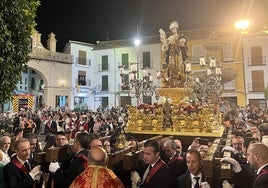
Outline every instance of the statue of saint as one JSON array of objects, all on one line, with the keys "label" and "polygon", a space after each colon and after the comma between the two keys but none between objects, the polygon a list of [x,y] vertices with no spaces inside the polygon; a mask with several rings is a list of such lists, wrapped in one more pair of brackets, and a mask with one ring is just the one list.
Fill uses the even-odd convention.
[{"label": "statue of saint", "polygon": [[167,38],[166,39],[166,34],[164,30],[160,28],[159,32],[160,34],[160,40],[162,43],[162,50],[164,53],[164,58],[162,74],[162,78],[164,79],[164,83],[166,84],[166,87],[183,87],[186,78],[185,73],[185,67],[186,69],[185,62],[188,57],[187,54],[188,47],[187,46],[187,42],[186,38],[182,35],[179,34],[178,29],[179,25],[178,22],[174,21],[172,22],[171,22],[169,27],[172,32],[172,34]]},{"label": "statue of saint", "polygon": [[163,106],[163,128],[172,127],[173,124],[172,119],[172,109],[171,104],[168,98],[167,98]]}]

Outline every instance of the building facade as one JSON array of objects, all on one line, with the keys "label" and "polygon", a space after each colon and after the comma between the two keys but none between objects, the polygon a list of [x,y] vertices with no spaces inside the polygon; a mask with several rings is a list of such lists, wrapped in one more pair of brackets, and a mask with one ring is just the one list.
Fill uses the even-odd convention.
[{"label": "building facade", "polygon": [[267,79],[268,81],[268,69],[267,65],[268,47],[268,36],[265,30],[260,30],[253,32],[244,33],[242,40],[243,48],[244,69],[245,73],[245,81],[246,103],[251,104],[257,106],[263,107],[267,107],[267,102],[265,98],[265,90],[268,85]]},{"label": "building facade", "polygon": [[[150,73],[152,81],[152,85],[158,87],[161,85],[161,81],[157,79],[157,71],[161,71],[163,58],[159,36],[150,36],[142,38],[140,46],[135,46],[133,40],[127,40],[99,41],[94,45],[89,43],[74,41],[69,41],[66,45],[64,53],[56,52],[56,39],[53,33],[49,36],[46,50],[41,43],[41,35],[36,30],[33,35],[31,58],[28,64],[29,70],[22,74],[22,81],[18,83],[17,94],[29,93],[35,95],[35,107],[51,106],[53,108],[67,106],[71,109],[80,111],[95,110],[99,108],[109,108],[128,105],[136,105],[140,103],[146,103],[151,104],[157,101],[155,95],[151,95],[145,96],[141,93],[130,92],[122,91],[122,83],[130,81],[131,67],[133,63],[137,64],[137,79],[143,80],[144,76],[144,68]],[[266,107],[266,102],[264,92],[268,84],[265,81],[268,74],[267,64],[268,42],[268,35],[261,29],[250,31],[243,33],[231,27],[223,27],[221,28],[210,28],[180,31],[188,40],[188,57],[187,61],[192,64],[192,74],[199,73],[205,70],[200,68],[199,61],[199,57],[204,57],[208,60],[211,57],[215,58],[222,71],[222,83],[224,86],[222,96],[222,100],[227,100],[234,106],[245,106],[248,104],[254,104],[262,107]],[[123,65],[123,75],[120,69]]]},{"label": "building facade", "polygon": [[93,44],[75,41],[69,41],[66,45],[64,51],[65,53],[73,55],[72,56],[72,60],[73,62],[72,67],[72,71],[70,76],[71,78],[71,97],[70,108],[75,110],[78,111],[86,111],[90,109],[92,109],[92,104],[94,103],[92,95],[93,95],[92,85],[93,73],[93,52],[92,50],[94,46]]}]

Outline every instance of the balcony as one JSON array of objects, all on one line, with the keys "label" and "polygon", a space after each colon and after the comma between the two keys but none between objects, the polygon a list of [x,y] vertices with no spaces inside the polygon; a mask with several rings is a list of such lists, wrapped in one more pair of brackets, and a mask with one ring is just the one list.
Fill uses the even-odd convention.
[{"label": "balcony", "polygon": [[248,91],[251,92],[264,92],[266,87],[268,86],[268,83],[248,83],[247,86]]},{"label": "balcony", "polygon": [[108,71],[110,70],[110,63],[106,64],[105,65],[103,64],[98,64],[98,70],[99,72]]},{"label": "balcony", "polygon": [[260,56],[256,57],[248,57],[248,66],[262,66],[266,65],[266,56]]},{"label": "balcony", "polygon": [[108,93],[109,91],[109,85],[105,86],[106,85],[102,85],[100,92],[103,93]]},{"label": "balcony", "polygon": [[81,80],[77,79],[76,78],[76,83],[80,86],[91,86],[91,80],[89,79],[85,80],[79,79]]},{"label": "balcony", "polygon": [[91,59],[88,59],[76,57],[76,66],[91,66]]},{"label": "balcony", "polygon": [[232,80],[234,81],[224,83],[224,91],[234,91],[236,89],[235,86],[235,80]]}]

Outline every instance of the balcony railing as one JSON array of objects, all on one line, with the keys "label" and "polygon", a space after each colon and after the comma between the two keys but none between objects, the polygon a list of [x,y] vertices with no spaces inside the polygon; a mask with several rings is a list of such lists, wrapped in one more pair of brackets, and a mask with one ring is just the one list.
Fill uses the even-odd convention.
[{"label": "balcony railing", "polygon": [[224,84],[224,90],[227,91],[234,91],[236,89],[235,86],[235,81],[230,81],[232,82],[228,82]]},{"label": "balcony railing", "polygon": [[76,83],[80,86],[91,86],[91,80],[90,79],[84,80],[82,80],[76,79]]},{"label": "balcony railing", "polygon": [[102,85],[100,92],[102,93],[106,93],[109,92],[109,88],[110,86],[109,85],[106,87]]},{"label": "balcony railing", "polygon": [[[145,65],[145,62],[144,64],[142,60],[139,64],[140,69],[141,68],[145,68],[146,67],[150,69],[151,69],[155,68],[153,66],[153,60],[150,60],[149,65],[147,62]],[[129,66],[128,67],[124,66],[125,71],[126,70],[130,70],[130,63],[128,63]],[[123,65],[123,63],[122,62],[118,62],[118,65]]]},{"label": "balcony railing", "polygon": [[108,63],[108,66],[103,66],[102,64],[98,64],[98,70],[99,72],[104,71],[109,71],[110,69],[110,63]]},{"label": "balcony railing", "polygon": [[247,86],[249,92],[264,92],[266,87],[268,86],[268,83],[248,83]]},{"label": "balcony railing", "polygon": [[91,66],[91,59],[88,59],[76,57],[76,65],[79,66]]},{"label": "balcony railing", "polygon": [[248,66],[262,66],[267,64],[266,60],[266,56],[260,56],[258,57],[248,57]]}]

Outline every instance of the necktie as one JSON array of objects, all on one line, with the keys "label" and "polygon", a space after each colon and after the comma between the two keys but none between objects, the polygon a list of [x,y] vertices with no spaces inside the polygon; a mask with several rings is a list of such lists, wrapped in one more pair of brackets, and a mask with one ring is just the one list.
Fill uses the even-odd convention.
[{"label": "necktie", "polygon": [[28,161],[26,161],[25,160],[24,165],[28,171],[28,173],[31,169],[30,165]]},{"label": "necktie", "polygon": [[199,188],[199,181],[200,177],[194,177],[194,178],[196,181],[194,188]]}]

